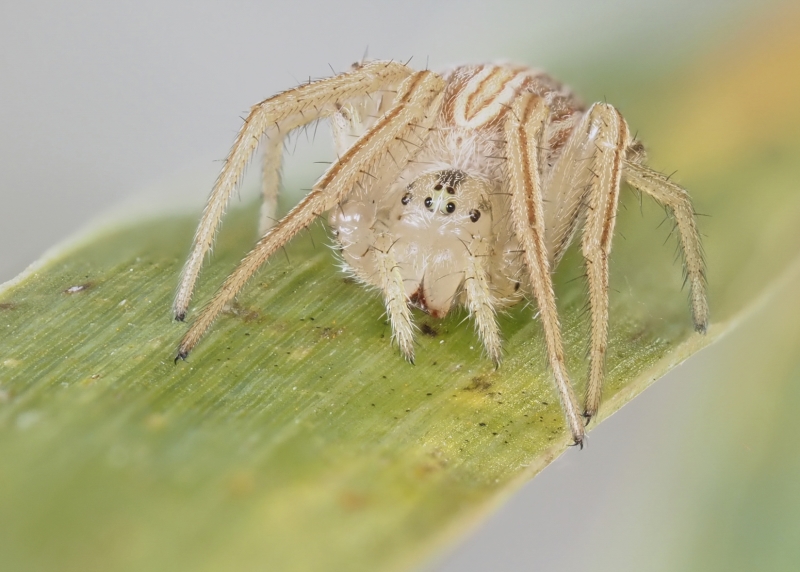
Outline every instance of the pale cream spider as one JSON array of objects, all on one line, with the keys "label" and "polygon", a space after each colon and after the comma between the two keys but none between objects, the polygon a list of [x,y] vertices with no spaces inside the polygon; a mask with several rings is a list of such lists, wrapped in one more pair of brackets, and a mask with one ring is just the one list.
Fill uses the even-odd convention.
[{"label": "pale cream spider", "polygon": [[[611,105],[596,102],[586,110],[571,92],[547,74],[524,67],[505,64],[464,65],[441,74],[413,70],[398,62],[374,61],[354,65],[348,72],[290,89],[252,107],[215,184],[198,227],[173,307],[175,318],[183,321],[201,265],[212,243],[225,208],[259,143],[265,144],[260,239],[205,307],[180,343],[176,359],[186,357],[222,311],[270,256],[325,212],[344,261],[354,275],[382,292],[394,339],[407,360],[414,362],[414,328],[410,306],[440,318],[455,306],[465,305],[488,355],[497,364],[501,358],[501,337],[496,318],[498,308],[515,304],[527,293],[535,298],[545,335],[547,355],[573,442],[583,444],[586,422],[598,412],[607,346],[608,296],[608,262],[622,181],[663,203],[675,218],[688,281],[695,329],[705,333],[708,318],[702,250],[693,210],[687,191],[645,165],[642,145],[632,137],[623,116]],[[586,265],[591,323],[589,376],[584,409],[580,412],[567,372],[551,274],[582,223],[581,248]],[[283,140],[292,130],[323,118],[330,118],[338,157],[299,204],[274,226]]]}]

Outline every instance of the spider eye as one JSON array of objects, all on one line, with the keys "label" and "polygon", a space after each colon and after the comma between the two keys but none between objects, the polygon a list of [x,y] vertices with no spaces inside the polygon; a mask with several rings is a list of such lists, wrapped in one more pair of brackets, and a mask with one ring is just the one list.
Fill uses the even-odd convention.
[{"label": "spider eye", "polygon": [[449,186],[446,189],[447,193],[452,195],[455,194],[455,190],[453,187]]},{"label": "spider eye", "polygon": [[411,193],[407,193],[401,198],[401,202],[403,205],[407,205],[411,200]]},{"label": "spider eye", "polygon": [[434,188],[434,190],[439,191],[443,188],[441,183],[439,184],[437,184]]},{"label": "spider eye", "polygon": [[431,208],[433,201],[431,197],[427,197],[424,201],[424,205],[428,208]]},{"label": "spider eye", "polygon": [[474,209],[469,212],[470,220],[473,222],[477,222],[479,219],[481,215],[480,211]]},{"label": "spider eye", "polygon": [[445,207],[447,213],[449,214],[454,212],[456,208],[456,204],[452,202],[448,202]]}]

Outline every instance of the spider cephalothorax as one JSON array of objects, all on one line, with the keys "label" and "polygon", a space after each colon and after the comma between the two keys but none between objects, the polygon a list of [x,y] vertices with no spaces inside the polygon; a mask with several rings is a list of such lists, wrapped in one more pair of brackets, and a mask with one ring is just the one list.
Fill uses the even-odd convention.
[{"label": "spider cephalothorax", "polygon": [[[585,109],[574,95],[545,73],[506,64],[459,66],[441,75],[429,71],[415,72],[400,63],[377,61],[355,65],[351,71],[290,90],[254,105],[220,174],[198,228],[174,305],[175,318],[183,320],[199,270],[227,203],[260,141],[265,143],[261,229],[263,237],[231,275],[182,340],[177,358],[185,358],[214,320],[267,258],[326,211],[345,263],[358,278],[382,291],[394,337],[405,357],[412,362],[414,329],[409,307],[414,305],[438,318],[458,304],[467,307],[489,357],[500,363],[501,337],[495,315],[498,308],[518,302],[526,293],[536,301],[545,335],[548,358],[573,440],[582,444],[585,418],[592,418],[599,405],[607,338],[608,304],[608,265],[620,187],[623,181],[663,203],[674,216],[680,236],[696,330],[705,332],[708,320],[701,246],[687,191],[645,165],[641,143],[632,138],[625,121],[616,108],[600,102]],[[590,365],[585,406],[580,412],[566,370],[551,273],[576,234],[580,234],[588,285],[591,320]],[[338,157],[298,206],[273,227],[283,139],[291,130],[322,118],[330,118]]]},{"label": "spider cephalothorax", "polygon": [[377,248],[378,235],[385,234],[394,238],[390,248],[403,281],[405,295],[412,304],[438,318],[444,317],[452,307],[465,301],[465,269],[477,264],[477,255],[492,282],[490,295],[493,302],[503,305],[518,300],[520,273],[518,243],[509,232],[496,232],[503,226],[495,223],[493,212],[503,213],[507,199],[491,181],[473,176],[457,169],[425,172],[407,186],[387,194],[388,204],[375,203],[370,197],[355,197],[342,203],[341,207],[330,211],[330,225],[341,246],[344,260],[357,276],[366,282],[378,286],[380,260],[384,253]]}]

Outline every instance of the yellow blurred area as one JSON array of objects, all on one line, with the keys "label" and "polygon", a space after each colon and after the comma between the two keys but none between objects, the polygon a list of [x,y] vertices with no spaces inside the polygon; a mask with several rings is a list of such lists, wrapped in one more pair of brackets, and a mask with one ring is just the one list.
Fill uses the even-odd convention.
[{"label": "yellow blurred area", "polygon": [[797,138],[800,125],[800,4],[787,4],[778,11],[740,32],[735,42],[725,41],[723,48],[699,57],[692,68],[669,95],[672,107],[663,117],[682,117],[681,122],[661,125],[659,151],[669,155],[685,174],[703,173],[736,161],[751,152],[754,147],[789,137]]}]

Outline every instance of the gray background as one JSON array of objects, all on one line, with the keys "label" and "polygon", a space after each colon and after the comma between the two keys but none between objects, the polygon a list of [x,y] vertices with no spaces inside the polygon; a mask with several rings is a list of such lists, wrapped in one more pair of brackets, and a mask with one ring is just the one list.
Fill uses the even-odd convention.
[{"label": "gray background", "polygon": [[[643,2],[634,0],[597,0],[454,2],[306,2],[122,1],[74,0],[70,2],[3,2],[0,12],[0,280],[10,279],[45,250],[113,206],[134,204],[130,198],[145,189],[153,208],[182,201],[194,208],[202,203],[246,110],[254,102],[305,79],[344,69],[369,47],[370,57],[412,59],[413,66],[438,68],[460,61],[510,59],[553,70],[570,84],[582,84],[569,70],[598,64],[663,66],[689,58],[695,47],[739,26],[749,13],[749,2],[728,0]],[[567,453],[514,497],[499,513],[433,567],[439,570],[601,569],[634,569],[647,564],[650,554],[633,551],[629,544],[639,527],[635,490],[669,485],[652,478],[680,445],[669,428],[681,414],[681,402],[692,399],[693,378],[702,374],[713,354],[677,370],[592,433],[587,450]],[[287,187],[308,186],[309,159],[331,157],[328,141],[321,136],[313,149],[302,145],[287,169]],[[614,87],[602,86],[611,102]]]}]

